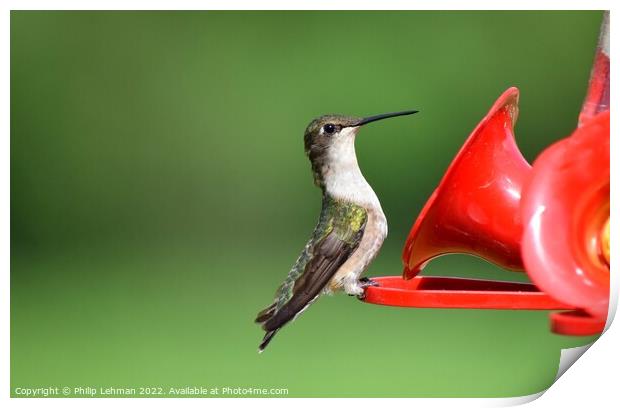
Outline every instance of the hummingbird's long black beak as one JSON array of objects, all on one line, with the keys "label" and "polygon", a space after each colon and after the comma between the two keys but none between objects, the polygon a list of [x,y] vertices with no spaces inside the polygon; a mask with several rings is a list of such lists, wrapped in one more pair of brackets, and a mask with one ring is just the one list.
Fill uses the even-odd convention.
[{"label": "hummingbird's long black beak", "polygon": [[364,118],[360,121],[353,125],[355,127],[360,126],[376,121],[380,120],[394,117],[414,114],[420,112],[417,110],[408,110],[410,111],[405,111],[390,113],[382,114],[371,116]]}]

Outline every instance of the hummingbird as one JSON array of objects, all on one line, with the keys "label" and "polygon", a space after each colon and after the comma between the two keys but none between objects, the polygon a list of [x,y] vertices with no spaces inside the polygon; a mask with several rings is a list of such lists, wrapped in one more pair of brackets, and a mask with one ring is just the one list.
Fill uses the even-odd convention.
[{"label": "hummingbird", "polygon": [[362,174],[358,164],[355,149],[355,138],[361,126],[383,119],[417,113],[416,109],[365,117],[355,117],[340,115],[324,115],[313,120],[307,127],[304,134],[305,152],[310,161],[315,185],[322,190],[322,207],[318,222],[309,240],[282,284],[277,289],[273,303],[258,313],[255,322],[260,324],[266,333],[259,347],[259,353],[263,351],[281,328],[306,310],[320,295],[343,291],[349,295],[363,298],[366,287],[376,285],[374,281],[360,276],[377,255],[387,235],[387,221],[377,196]]}]

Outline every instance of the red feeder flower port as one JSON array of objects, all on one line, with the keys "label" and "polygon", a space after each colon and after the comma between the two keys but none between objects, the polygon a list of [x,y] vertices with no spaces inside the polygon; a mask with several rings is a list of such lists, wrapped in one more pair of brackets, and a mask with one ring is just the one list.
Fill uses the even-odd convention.
[{"label": "red feeder flower port", "polygon": [[[524,191],[521,209],[522,218],[527,221],[522,241],[522,255],[528,274],[537,286],[557,299],[586,311],[603,326],[607,315],[610,285],[609,242],[610,190],[610,147],[609,110],[599,114],[578,128],[572,136],[553,145],[544,151],[534,163],[532,174]],[[554,324],[560,317],[553,315]]]},{"label": "red feeder flower port", "polygon": [[[379,286],[367,288],[364,302],[401,307],[531,310],[566,310],[551,314],[551,331],[567,335],[594,335],[602,332],[605,326],[609,301],[610,279],[609,220],[610,166],[608,14],[603,22],[589,89],[579,120],[579,128],[570,136],[550,146],[530,166],[520,153],[515,142],[513,128],[518,115],[518,89],[511,88],[504,92],[469,137],[450,165],[444,176],[418,216],[410,232],[403,251],[404,277],[373,277]],[[447,277],[417,276],[433,258],[450,253],[464,253],[476,255],[506,269],[525,272],[534,284]]]}]

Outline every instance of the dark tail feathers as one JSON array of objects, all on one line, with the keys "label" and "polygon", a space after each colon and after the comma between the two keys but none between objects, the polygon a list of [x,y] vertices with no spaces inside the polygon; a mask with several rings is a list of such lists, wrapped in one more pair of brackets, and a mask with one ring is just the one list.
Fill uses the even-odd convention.
[{"label": "dark tail feathers", "polygon": [[276,309],[276,304],[275,302],[271,304],[271,305],[259,312],[255,320],[255,323],[262,323],[268,320],[275,315]]},{"label": "dark tail feathers", "polygon": [[[259,312],[255,320],[256,323],[263,324],[270,319],[276,314],[276,304],[275,302],[263,310]],[[270,342],[275,334],[277,333],[278,329],[273,330],[268,330],[259,346],[258,351],[261,354]]]},{"label": "dark tail feathers", "polygon": [[266,333],[263,339],[258,348],[258,352],[261,354],[268,345],[279,329],[274,329],[276,330],[269,331]]}]

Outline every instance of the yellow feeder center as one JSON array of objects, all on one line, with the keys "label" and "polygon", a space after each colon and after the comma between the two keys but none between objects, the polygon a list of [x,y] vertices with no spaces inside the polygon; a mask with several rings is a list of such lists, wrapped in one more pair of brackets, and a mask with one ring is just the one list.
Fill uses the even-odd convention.
[{"label": "yellow feeder center", "polygon": [[610,223],[608,218],[601,232],[600,244],[603,257],[609,267],[610,263]]}]

